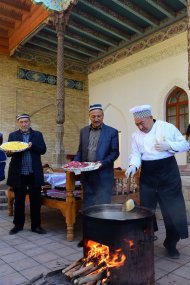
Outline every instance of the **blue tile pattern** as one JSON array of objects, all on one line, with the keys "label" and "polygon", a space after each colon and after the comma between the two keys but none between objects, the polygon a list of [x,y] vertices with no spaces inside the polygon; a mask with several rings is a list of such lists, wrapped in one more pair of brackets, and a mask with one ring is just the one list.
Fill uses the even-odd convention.
[{"label": "blue tile pattern", "polygon": [[[57,76],[43,73],[26,69],[22,68],[18,68],[18,73],[17,77],[20,79],[23,79],[36,82],[49,84],[52,85],[56,85],[57,83]],[[73,89],[82,90],[84,89],[83,82],[81,81],[74,80],[65,78],[64,84],[65,88]]]}]

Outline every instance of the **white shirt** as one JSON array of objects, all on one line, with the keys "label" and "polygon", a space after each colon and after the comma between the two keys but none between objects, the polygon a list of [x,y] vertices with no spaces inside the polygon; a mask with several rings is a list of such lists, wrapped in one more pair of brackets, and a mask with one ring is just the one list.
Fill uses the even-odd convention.
[{"label": "white shirt", "polygon": [[[132,136],[132,151],[130,157],[129,165],[134,164],[138,169],[141,164],[141,160],[149,161],[152,160],[157,160],[173,156],[175,153],[180,152],[189,151],[189,143],[185,140],[183,136],[177,128],[172,124],[159,120],[157,120],[154,124],[152,128],[149,133],[144,133],[138,129]],[[163,141],[167,141],[170,145],[172,150],[160,152],[155,149],[155,144]]]}]

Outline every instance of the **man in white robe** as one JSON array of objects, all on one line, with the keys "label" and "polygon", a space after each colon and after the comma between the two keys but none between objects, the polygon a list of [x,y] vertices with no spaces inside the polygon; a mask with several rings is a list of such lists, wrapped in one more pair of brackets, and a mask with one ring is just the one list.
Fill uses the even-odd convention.
[{"label": "man in white robe", "polygon": [[189,150],[189,145],[180,132],[174,125],[160,120],[154,120],[151,111],[151,105],[143,105],[141,106],[137,106],[129,110],[133,113],[135,123],[138,129],[132,136],[132,150],[131,152],[129,166],[126,172],[126,177],[133,176],[141,166],[140,183],[140,201],[141,205],[155,211],[156,209],[157,203],[159,203],[166,229],[166,237],[163,244],[167,251],[169,257],[175,259],[179,258],[179,252],[176,247],[177,243],[180,239],[188,238],[188,230],[186,212],[184,200],[182,192],[182,188],[180,175],[177,163],[175,157],[175,153],[184,152]]}]

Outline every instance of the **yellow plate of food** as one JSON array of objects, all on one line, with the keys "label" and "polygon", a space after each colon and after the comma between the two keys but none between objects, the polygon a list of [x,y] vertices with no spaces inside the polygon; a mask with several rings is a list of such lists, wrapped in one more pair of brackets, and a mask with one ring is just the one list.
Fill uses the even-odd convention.
[{"label": "yellow plate of food", "polygon": [[10,141],[12,142],[7,142],[2,144],[0,147],[3,151],[19,152],[23,151],[28,148],[28,146],[29,144],[24,142],[16,141]]}]

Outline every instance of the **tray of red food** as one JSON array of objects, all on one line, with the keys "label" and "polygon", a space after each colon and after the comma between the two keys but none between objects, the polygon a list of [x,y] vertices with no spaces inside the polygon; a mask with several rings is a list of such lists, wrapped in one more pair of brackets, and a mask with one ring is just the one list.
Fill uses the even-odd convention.
[{"label": "tray of red food", "polygon": [[99,162],[82,162],[76,161],[72,161],[68,163],[63,166],[63,169],[66,171],[76,172],[80,173],[78,172],[90,171],[97,170],[101,165],[101,163]]}]

